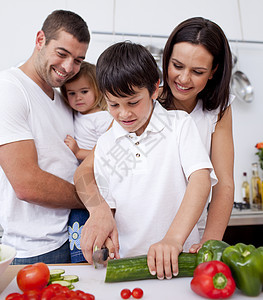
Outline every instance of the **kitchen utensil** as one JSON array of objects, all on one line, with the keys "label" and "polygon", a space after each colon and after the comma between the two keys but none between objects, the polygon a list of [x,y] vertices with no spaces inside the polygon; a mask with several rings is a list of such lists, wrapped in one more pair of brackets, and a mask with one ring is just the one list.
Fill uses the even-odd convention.
[{"label": "kitchen utensil", "polygon": [[1,276],[9,265],[13,260],[16,254],[16,252],[15,248],[12,247],[7,245],[1,244],[0,245],[0,276]]},{"label": "kitchen utensil", "polygon": [[95,268],[101,268],[106,266],[106,262],[109,256],[109,252],[108,248],[104,247],[100,249],[94,251],[92,257]]},{"label": "kitchen utensil", "polygon": [[253,88],[249,80],[245,74],[243,72],[239,71],[235,71],[232,76],[231,86],[234,94],[242,101],[249,103],[253,101],[254,95]]}]

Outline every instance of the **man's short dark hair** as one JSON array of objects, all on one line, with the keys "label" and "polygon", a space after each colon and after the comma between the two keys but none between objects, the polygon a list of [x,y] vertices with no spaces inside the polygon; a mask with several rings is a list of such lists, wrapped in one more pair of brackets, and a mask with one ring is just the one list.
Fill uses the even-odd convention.
[{"label": "man's short dark hair", "polygon": [[83,42],[89,44],[90,40],[90,35],[88,27],[85,21],[77,14],[73,12],[64,10],[55,10],[47,17],[43,24],[42,29],[45,35],[46,39],[46,45],[53,39],[57,39],[59,33],[63,30],[68,33],[74,36],[79,42]]}]

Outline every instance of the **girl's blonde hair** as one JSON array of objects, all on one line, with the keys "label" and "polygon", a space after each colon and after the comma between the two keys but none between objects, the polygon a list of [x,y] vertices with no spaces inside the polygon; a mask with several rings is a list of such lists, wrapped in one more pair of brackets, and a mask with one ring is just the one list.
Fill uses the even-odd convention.
[{"label": "girl's blonde hair", "polygon": [[83,61],[81,65],[80,70],[76,75],[63,84],[60,88],[60,90],[64,98],[65,102],[69,105],[65,83],[70,83],[78,79],[83,76],[84,77],[88,79],[94,90],[95,97],[95,101],[91,109],[98,107],[102,110],[106,110],[107,108],[107,104],[103,94],[102,93],[99,88],[97,83],[96,76],[96,66],[93,64]]}]

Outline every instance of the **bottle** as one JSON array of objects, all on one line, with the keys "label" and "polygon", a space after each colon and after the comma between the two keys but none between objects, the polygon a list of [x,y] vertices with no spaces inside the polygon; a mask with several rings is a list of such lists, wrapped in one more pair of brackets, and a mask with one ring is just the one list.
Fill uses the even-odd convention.
[{"label": "bottle", "polygon": [[249,183],[247,179],[247,173],[245,172],[243,172],[242,190],[242,198],[244,205],[245,203],[245,208],[250,208],[250,187]]},{"label": "bottle", "polygon": [[250,207],[254,210],[261,210],[262,208],[262,195],[261,186],[262,188],[261,180],[259,176],[258,165],[258,163],[252,163],[252,176],[251,181],[252,199],[252,207]]}]

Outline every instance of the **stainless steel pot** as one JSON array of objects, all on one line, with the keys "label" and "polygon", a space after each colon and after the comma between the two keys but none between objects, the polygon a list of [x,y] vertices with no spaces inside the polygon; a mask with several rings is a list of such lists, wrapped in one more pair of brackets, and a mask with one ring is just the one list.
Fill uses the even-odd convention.
[{"label": "stainless steel pot", "polygon": [[242,101],[249,103],[253,101],[254,97],[254,93],[253,88],[249,80],[245,74],[243,72],[239,71],[235,71],[232,76],[232,77],[231,85],[233,93]]}]

